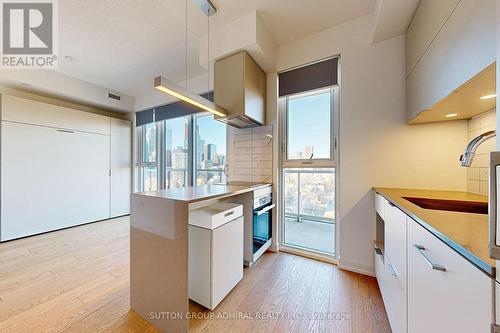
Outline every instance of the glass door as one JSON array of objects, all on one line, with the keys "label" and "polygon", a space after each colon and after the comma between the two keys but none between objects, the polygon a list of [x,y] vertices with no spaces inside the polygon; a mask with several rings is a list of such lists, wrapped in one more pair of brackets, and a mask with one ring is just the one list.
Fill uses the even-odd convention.
[{"label": "glass door", "polygon": [[281,154],[282,204],[282,225],[281,244],[284,249],[292,249],[296,252],[312,253],[334,258],[336,254],[336,178],[337,169],[336,128],[336,108],[338,101],[337,87],[329,87],[279,98],[279,107],[282,125],[281,134],[283,144]]}]

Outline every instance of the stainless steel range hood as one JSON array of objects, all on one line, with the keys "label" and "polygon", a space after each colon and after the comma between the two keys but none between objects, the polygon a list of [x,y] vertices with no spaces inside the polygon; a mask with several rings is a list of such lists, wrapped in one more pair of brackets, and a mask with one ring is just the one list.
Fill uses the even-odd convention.
[{"label": "stainless steel range hood", "polygon": [[227,112],[227,116],[223,117],[215,117],[215,119],[237,128],[244,128],[260,126],[265,124],[266,77],[264,72],[250,56],[246,51],[242,51],[221,59],[215,62],[214,93],[214,101],[216,105],[224,108]]}]

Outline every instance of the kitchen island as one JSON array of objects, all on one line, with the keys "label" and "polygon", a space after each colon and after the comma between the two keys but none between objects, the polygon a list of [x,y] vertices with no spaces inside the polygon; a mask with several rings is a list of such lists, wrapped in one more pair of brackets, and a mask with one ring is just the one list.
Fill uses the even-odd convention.
[{"label": "kitchen island", "polygon": [[251,202],[253,196],[253,192],[261,188],[271,186],[267,184],[257,185],[207,185],[131,194],[130,243],[130,308],[163,332],[188,332],[188,311],[189,305],[188,282],[188,246],[189,237],[188,228],[189,214],[190,210],[197,209],[221,201],[233,199],[240,199],[246,195]]}]

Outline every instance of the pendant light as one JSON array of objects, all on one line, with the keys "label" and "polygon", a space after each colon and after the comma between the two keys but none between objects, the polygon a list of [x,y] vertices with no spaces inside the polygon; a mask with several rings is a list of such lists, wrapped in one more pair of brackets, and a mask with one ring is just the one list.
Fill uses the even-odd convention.
[{"label": "pendant light", "polygon": [[[220,117],[224,117],[228,114],[225,109],[206,99],[194,93],[190,92],[187,88],[188,73],[187,72],[188,63],[187,54],[188,49],[187,42],[188,44],[187,28],[188,30],[187,21],[187,0],[186,1],[186,79],[186,88],[161,76],[154,78],[154,88],[199,108],[212,113]],[[216,12],[216,10],[212,3],[208,0],[198,0],[197,2],[202,10],[207,16],[207,20],[210,21],[210,16]],[[210,82],[210,60],[209,56],[207,58],[208,68],[208,82]],[[208,44],[207,42],[208,55],[209,55],[209,36],[210,32],[208,27],[207,38]]]}]

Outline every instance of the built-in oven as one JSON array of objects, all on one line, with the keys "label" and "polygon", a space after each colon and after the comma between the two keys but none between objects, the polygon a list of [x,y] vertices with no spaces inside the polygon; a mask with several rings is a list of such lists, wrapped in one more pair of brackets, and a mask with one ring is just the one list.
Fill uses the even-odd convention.
[{"label": "built-in oven", "polygon": [[272,209],[276,206],[272,202],[272,193],[254,198],[253,211],[253,247],[254,261],[268,248],[269,248],[272,237]]}]

